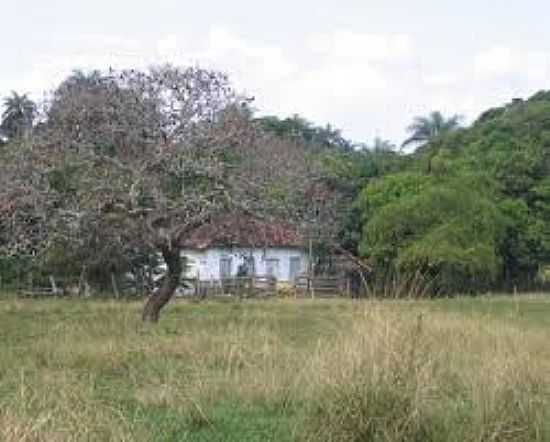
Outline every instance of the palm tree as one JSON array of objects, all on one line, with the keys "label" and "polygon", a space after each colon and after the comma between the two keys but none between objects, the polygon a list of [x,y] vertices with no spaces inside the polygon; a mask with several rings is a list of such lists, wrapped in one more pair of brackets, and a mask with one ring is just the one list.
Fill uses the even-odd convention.
[{"label": "palm tree", "polygon": [[439,110],[431,113],[426,117],[415,117],[413,123],[406,129],[412,135],[402,143],[402,147],[412,144],[420,145],[424,145],[444,134],[455,130],[459,128],[462,117],[456,114],[448,119],[446,119]]},{"label": "palm tree", "polygon": [[2,115],[2,120],[0,126],[2,133],[9,138],[23,138],[29,135],[32,127],[36,111],[36,106],[34,102],[28,98],[27,94],[20,95],[14,91],[12,91],[11,95],[4,98],[4,105],[5,109]]}]

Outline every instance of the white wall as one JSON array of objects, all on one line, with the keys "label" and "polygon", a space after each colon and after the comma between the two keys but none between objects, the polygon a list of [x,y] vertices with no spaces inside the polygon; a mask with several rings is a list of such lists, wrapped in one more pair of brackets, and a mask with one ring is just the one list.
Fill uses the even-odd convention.
[{"label": "white wall", "polygon": [[308,268],[308,257],[306,252],[296,248],[284,248],[226,249],[213,248],[204,251],[188,250],[182,250],[182,256],[187,257],[187,264],[188,268],[185,276],[189,278],[195,278],[198,276],[201,281],[216,280],[220,280],[220,259],[230,257],[231,259],[231,275],[236,276],[239,267],[244,261],[246,256],[253,256],[255,265],[255,274],[259,276],[267,276],[266,261],[270,259],[274,259],[278,260],[278,269],[277,280],[285,282],[290,281],[290,257],[300,257],[300,268],[301,272],[306,272]]}]

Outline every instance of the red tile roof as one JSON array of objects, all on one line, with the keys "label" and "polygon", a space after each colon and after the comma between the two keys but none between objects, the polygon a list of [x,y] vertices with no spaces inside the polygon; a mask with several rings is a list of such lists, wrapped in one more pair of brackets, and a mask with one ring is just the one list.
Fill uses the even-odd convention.
[{"label": "red tile roof", "polygon": [[246,248],[257,247],[303,247],[304,243],[303,238],[296,229],[287,223],[263,221],[247,215],[236,215],[232,214],[217,217],[196,229],[185,237],[180,239],[179,245],[184,248],[203,250],[214,247],[242,247]]}]

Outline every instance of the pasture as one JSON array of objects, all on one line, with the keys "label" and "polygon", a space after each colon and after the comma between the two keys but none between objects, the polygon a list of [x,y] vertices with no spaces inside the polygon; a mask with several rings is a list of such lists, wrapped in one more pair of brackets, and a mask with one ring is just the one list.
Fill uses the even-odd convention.
[{"label": "pasture", "polygon": [[0,441],[317,441],[550,441],[550,299],[543,296],[465,298],[431,301],[269,300],[187,302],[178,300],[168,306],[156,327],[140,322],[141,303],[119,301],[21,300],[4,296],[0,302]]}]

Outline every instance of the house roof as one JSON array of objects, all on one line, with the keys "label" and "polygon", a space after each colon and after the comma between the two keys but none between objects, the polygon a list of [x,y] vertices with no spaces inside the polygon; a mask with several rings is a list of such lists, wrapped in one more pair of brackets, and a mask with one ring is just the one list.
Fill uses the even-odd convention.
[{"label": "house roof", "polygon": [[194,230],[188,235],[180,239],[179,244],[182,248],[202,250],[215,247],[241,247],[245,248],[262,247],[301,247],[305,244],[303,238],[296,229],[287,223],[281,222],[267,222],[248,215],[229,214],[216,217]]}]

